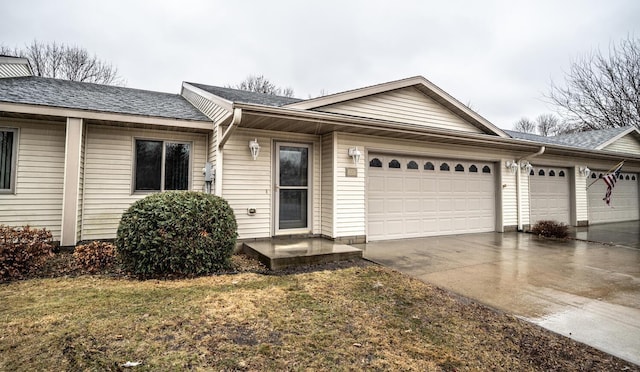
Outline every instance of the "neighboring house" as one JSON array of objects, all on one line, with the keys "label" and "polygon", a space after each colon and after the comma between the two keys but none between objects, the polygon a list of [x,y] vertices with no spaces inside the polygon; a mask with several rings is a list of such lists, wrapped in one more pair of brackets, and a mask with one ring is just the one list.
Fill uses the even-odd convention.
[{"label": "neighboring house", "polygon": [[[241,240],[297,235],[323,236],[348,243],[436,235],[524,229],[540,218],[552,218],[574,225],[615,220],[638,220],[638,176],[640,160],[638,132],[626,132],[598,149],[520,138],[503,131],[422,77],[415,77],[307,100],[294,99],[185,82],[179,95],[34,77],[8,77],[0,79],[0,131],[7,139],[0,148],[6,159],[0,163],[0,224],[46,226],[64,246],[83,240],[114,238],[120,215],[132,202],[151,192],[173,189],[205,190],[202,169],[208,161],[215,171],[214,193],[226,198],[235,211]],[[622,177],[613,194],[614,213],[601,208],[604,191],[591,195],[601,181],[586,191],[591,179],[582,170],[587,166],[595,177],[623,159],[627,159]],[[628,209],[618,202],[622,198],[636,201]]]}]

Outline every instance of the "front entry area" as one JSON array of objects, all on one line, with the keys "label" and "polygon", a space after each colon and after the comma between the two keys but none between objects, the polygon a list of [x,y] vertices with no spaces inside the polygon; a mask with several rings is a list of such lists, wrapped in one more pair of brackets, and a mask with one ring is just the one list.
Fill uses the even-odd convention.
[{"label": "front entry area", "polygon": [[495,193],[496,186],[494,164],[486,161],[475,161],[404,156],[381,154],[369,154],[367,174],[367,239],[371,241],[466,233],[495,231]]},{"label": "front entry area", "polygon": [[276,143],[275,188],[275,234],[310,233],[310,186],[310,145],[306,144],[282,143]]}]

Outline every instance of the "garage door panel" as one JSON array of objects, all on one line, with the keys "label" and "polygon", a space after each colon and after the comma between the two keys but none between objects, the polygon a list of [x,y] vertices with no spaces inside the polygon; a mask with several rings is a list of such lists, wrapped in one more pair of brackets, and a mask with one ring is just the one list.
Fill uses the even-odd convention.
[{"label": "garage door panel", "polygon": [[[591,178],[589,183],[596,181],[587,189],[588,199],[589,223],[601,223],[631,221],[640,219],[638,174],[632,173],[621,173],[624,179],[618,179],[612,191],[611,198],[611,206],[607,206],[603,199],[606,191],[606,187],[605,182],[596,178]],[[594,171],[593,175],[605,174],[605,171]]]},{"label": "garage door panel", "polygon": [[[570,224],[570,184],[568,174],[568,169],[552,167],[536,167],[535,175],[529,176],[529,181],[531,197],[530,202],[530,223],[533,224],[540,220],[553,220],[567,224]],[[559,176],[560,172],[566,175],[563,177]],[[555,176],[550,176],[550,174],[555,174]]]},{"label": "garage door panel", "polygon": [[[371,155],[381,160],[383,166],[379,168],[370,168],[368,183],[367,196],[370,200],[368,204],[368,240],[378,240],[486,231],[495,231],[495,183],[493,173],[493,166],[485,162],[456,161],[393,156]],[[401,169],[388,169],[390,159],[396,159],[401,165]],[[419,169],[407,169],[406,165],[412,160],[419,164]],[[425,170],[424,165],[430,162],[434,165],[434,170]],[[448,163],[450,171],[440,170],[442,163]],[[481,173],[484,166],[489,166],[491,173]],[[470,165],[475,165],[476,172],[469,172]],[[380,200],[384,200],[384,208],[380,209]],[[455,171],[456,166],[462,167],[463,171]],[[377,185],[371,188],[373,179]]]}]

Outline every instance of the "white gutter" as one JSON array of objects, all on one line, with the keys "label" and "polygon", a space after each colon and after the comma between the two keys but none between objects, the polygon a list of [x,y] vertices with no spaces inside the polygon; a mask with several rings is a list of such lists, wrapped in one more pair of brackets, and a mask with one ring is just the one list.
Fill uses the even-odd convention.
[{"label": "white gutter", "polygon": [[516,188],[517,210],[517,231],[523,231],[522,214],[521,186],[521,162],[543,154],[547,148],[545,146],[541,146],[541,148],[535,153],[518,159],[517,163],[518,165],[516,173]]},{"label": "white gutter", "polygon": [[218,143],[218,149],[222,149],[232,134],[240,124],[242,120],[242,108],[233,108],[233,117],[231,122],[226,130],[220,139]]}]

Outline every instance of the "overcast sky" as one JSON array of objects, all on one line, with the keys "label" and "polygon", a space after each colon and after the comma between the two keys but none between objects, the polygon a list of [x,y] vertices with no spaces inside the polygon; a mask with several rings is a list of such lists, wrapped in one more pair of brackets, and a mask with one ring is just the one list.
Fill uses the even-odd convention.
[{"label": "overcast sky", "polygon": [[221,86],[238,83],[250,74],[262,74],[278,85],[292,87],[299,98],[319,95],[322,90],[333,93],[421,74],[501,128],[509,129],[522,116],[531,118],[554,109],[543,101],[551,80],[561,82],[572,60],[596,48],[607,50],[610,44],[629,36],[640,36],[640,0],[436,1],[276,1],[154,1],[116,0],[100,1],[0,0],[0,44],[21,47],[33,40],[79,45],[116,66],[129,87],[178,93],[182,80]]}]

